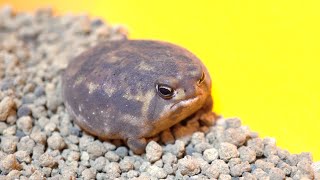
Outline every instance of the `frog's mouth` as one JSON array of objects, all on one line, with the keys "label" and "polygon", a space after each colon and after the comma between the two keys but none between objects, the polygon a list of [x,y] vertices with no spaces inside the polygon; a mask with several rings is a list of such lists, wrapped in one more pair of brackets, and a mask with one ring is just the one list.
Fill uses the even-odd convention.
[{"label": "frog's mouth", "polygon": [[195,98],[191,98],[181,101],[177,102],[170,106],[170,109],[173,110],[177,109],[178,108],[177,105],[181,106],[182,107],[186,107],[190,105],[191,104],[193,104],[201,98],[198,97],[193,97]]}]

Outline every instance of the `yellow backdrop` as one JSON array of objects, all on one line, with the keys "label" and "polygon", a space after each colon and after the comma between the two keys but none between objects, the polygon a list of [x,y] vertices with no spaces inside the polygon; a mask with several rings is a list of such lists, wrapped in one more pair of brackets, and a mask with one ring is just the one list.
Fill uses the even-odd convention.
[{"label": "yellow backdrop", "polygon": [[209,68],[213,81],[213,93],[215,100],[215,111],[226,117],[235,116],[240,117],[244,123],[263,137],[269,136],[275,137],[279,146],[288,150],[292,153],[307,151],[312,152],[315,160],[320,160],[320,79],[320,30],[319,26],[320,12],[320,1],[304,0],[299,1],[291,0],[270,0],[266,1],[252,0],[235,1],[231,0],[203,1],[168,0],[152,3],[148,0],[128,1],[110,1],[86,0],[80,1],[52,0],[48,1],[38,0],[30,0],[26,1],[14,0],[4,1],[0,0],[1,4],[9,3],[13,5],[15,10],[33,10],[41,6],[52,5],[57,13],[74,12],[87,12],[91,15],[103,17],[111,23],[123,24],[128,27],[131,38],[160,39],[177,43],[187,48],[199,56]]}]

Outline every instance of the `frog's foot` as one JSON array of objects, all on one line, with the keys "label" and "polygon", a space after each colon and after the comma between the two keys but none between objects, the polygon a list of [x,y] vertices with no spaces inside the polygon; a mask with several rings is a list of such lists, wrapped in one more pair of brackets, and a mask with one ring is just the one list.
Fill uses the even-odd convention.
[{"label": "frog's foot", "polygon": [[127,144],[132,151],[136,154],[141,154],[145,152],[145,148],[147,144],[147,140],[144,138],[137,139],[135,138],[130,138],[127,140]]}]

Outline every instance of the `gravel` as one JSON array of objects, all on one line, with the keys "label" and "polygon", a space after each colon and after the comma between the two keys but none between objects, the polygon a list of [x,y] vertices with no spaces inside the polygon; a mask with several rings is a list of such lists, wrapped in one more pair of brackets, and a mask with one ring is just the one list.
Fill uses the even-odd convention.
[{"label": "gravel", "polygon": [[139,156],[134,154],[121,141],[102,141],[82,131],[72,120],[66,111],[60,93],[60,76],[68,61],[83,51],[102,41],[116,41],[126,38],[126,31],[119,26],[111,26],[98,19],[90,18],[85,15],[74,15],[54,16],[50,8],[39,9],[34,13],[15,13],[9,5],[0,9],[0,179],[116,179],[219,179],[223,180],[242,179],[319,179],[320,167],[319,162],[314,164],[310,153],[292,154],[276,146],[276,139],[269,138],[261,139],[246,126],[241,126],[241,119],[217,117],[211,112],[200,117],[200,121],[188,121],[180,123],[151,139],[146,148],[146,153]]}]

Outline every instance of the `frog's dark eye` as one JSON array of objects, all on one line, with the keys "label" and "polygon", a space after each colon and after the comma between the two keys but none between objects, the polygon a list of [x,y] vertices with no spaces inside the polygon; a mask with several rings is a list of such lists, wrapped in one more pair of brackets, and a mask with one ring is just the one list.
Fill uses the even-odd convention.
[{"label": "frog's dark eye", "polygon": [[164,99],[171,99],[173,97],[174,93],[175,92],[173,88],[167,85],[163,84],[156,84],[156,89],[158,93],[160,96],[161,97]]},{"label": "frog's dark eye", "polygon": [[202,76],[200,78],[197,82],[199,84],[200,84],[204,81],[205,77],[205,73],[203,72],[202,72]]}]

